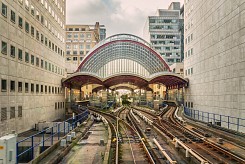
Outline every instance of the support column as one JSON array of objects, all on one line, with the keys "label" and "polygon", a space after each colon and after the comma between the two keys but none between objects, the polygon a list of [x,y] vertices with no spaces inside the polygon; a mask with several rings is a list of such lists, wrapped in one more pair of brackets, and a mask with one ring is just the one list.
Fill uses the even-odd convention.
[{"label": "support column", "polygon": [[102,102],[107,102],[107,92],[108,91],[104,90],[102,92]]},{"label": "support column", "polygon": [[167,101],[169,97],[168,88],[168,87],[166,87],[166,94],[165,98]]},{"label": "support column", "polygon": [[80,86],[79,93],[79,98],[81,102],[82,100],[82,86]]}]

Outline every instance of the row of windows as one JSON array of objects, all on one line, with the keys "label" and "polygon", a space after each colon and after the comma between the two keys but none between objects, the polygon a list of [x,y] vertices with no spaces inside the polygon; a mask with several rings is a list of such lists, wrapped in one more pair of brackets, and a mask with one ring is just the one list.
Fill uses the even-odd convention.
[{"label": "row of windows", "polygon": [[9,108],[11,109],[8,111],[7,107],[5,107],[1,108],[0,115],[1,113],[1,121],[6,121],[8,119],[13,119],[17,117],[21,118],[22,116],[22,106],[18,106],[17,111],[16,108],[14,106]]},{"label": "row of windows", "polygon": [[87,28],[76,28],[78,27],[74,28],[68,27],[70,28],[66,28],[66,31],[89,31],[91,29]]},{"label": "row of windows", "polygon": [[[78,38],[80,36],[81,39],[84,39],[85,37],[85,34],[84,33],[80,33],[80,35],[77,33],[75,33],[71,34],[73,33],[68,33],[67,36],[67,38],[72,38],[73,35],[73,38]],[[92,33],[87,33],[86,36],[86,38],[89,38],[90,39],[92,35],[90,34]]]},{"label": "row of windows", "polygon": [[164,57],[168,57],[175,56],[180,57],[180,54],[178,53],[171,52],[169,53],[159,53]]},{"label": "row of windows", "polygon": [[193,102],[186,102],[186,107],[191,108],[193,108]]},{"label": "row of windows", "polygon": [[158,41],[151,41],[151,44],[154,45],[164,45],[162,46],[167,45],[180,45],[180,41],[170,40],[162,40]]},{"label": "row of windows", "polygon": [[[44,23],[47,28],[48,26],[49,31],[58,38],[62,42],[64,42],[64,37],[57,32],[54,27],[51,27],[51,25],[46,19],[45,20],[43,15],[40,16],[39,12],[37,10],[36,16],[36,18],[39,22],[39,19],[44,26]],[[18,16],[18,23],[17,21],[18,26],[22,29],[25,24],[25,30],[28,34],[30,30],[30,26],[28,22],[26,20],[24,25],[24,19],[20,16]],[[3,2],[2,4],[2,14],[6,19],[8,16],[8,7]],[[13,10],[10,10],[10,18],[11,22],[16,23],[16,20],[17,16]],[[39,40],[40,40],[39,36],[40,38],[41,36],[41,41],[43,44],[44,40],[44,36],[42,34],[40,35],[38,30],[37,29],[36,35],[36,39]],[[33,26],[31,26],[31,33],[33,37],[35,32]],[[31,13],[34,17],[34,13],[31,12]],[[28,8],[27,8],[28,10],[30,9]]]},{"label": "row of windows", "polygon": [[[73,52],[69,51],[66,51],[66,54],[69,55],[73,54],[74,55],[78,55],[78,51],[71,51]],[[80,56],[81,55],[85,55],[84,51],[79,51]],[[87,55],[89,51],[86,51],[86,53]]]},{"label": "row of windows", "polygon": [[185,74],[186,76],[191,75],[193,75],[193,68],[190,68],[185,70]]},{"label": "row of windows", "polygon": [[64,109],[65,107],[65,103],[63,102],[55,102],[55,110],[58,109]]},{"label": "row of windows", "polygon": [[167,51],[171,51],[180,50],[180,49],[179,45],[177,48],[176,46],[170,47],[166,46],[168,47],[160,46],[156,46],[152,47],[155,48],[157,50]]},{"label": "row of windows", "polygon": [[[35,28],[26,21],[25,22],[25,30],[28,34],[30,32],[32,37],[36,37],[36,40],[41,41],[41,43],[45,44],[47,46],[58,54],[61,54],[59,55],[64,56],[64,53],[61,48],[60,48],[49,40],[49,42],[47,37],[46,37],[42,34],[36,29],[35,31]],[[11,10],[11,22],[16,23],[16,19],[15,12]],[[23,22],[24,22],[22,17],[19,16],[18,19],[18,26],[21,28],[23,28]],[[3,3],[2,5],[4,5]]]},{"label": "row of windows", "polygon": [[[73,49],[78,49],[79,46],[79,49],[84,49],[84,45],[83,44],[77,45],[79,44],[75,44],[72,46],[71,44],[67,44],[66,47],[67,49],[71,49],[73,46]],[[86,49],[90,49],[91,47],[91,45],[90,44],[86,44]]]},{"label": "row of windows", "polygon": [[149,29],[152,30],[150,29],[159,30],[179,30],[179,26],[177,25],[150,25]]},{"label": "row of windows", "polygon": [[[63,23],[59,17],[48,3],[46,0],[44,1],[45,0],[41,0],[42,7],[43,6],[45,6],[45,9],[49,11],[49,13],[53,18],[60,26],[60,27],[64,29],[64,25]],[[33,5],[29,3],[29,0],[25,0],[25,7],[28,11],[30,7],[31,9],[31,13],[34,17],[35,15],[35,9]],[[64,11],[62,7],[61,8],[60,4],[58,4],[58,8],[62,15],[64,16]],[[39,15],[39,11],[36,10],[36,15]],[[19,1],[22,6],[22,3],[23,5],[22,0],[19,0]]]},{"label": "row of windows", "polygon": [[62,89],[59,87],[50,86],[37,84],[32,83],[24,82],[19,81],[17,82],[13,80],[10,80],[8,85],[8,81],[6,79],[2,79],[1,82],[1,92],[7,92],[9,87],[10,92],[14,92],[18,91],[19,93],[23,93],[24,90],[26,92],[24,93],[29,93],[30,90],[32,94],[33,93],[35,92],[38,93],[44,93],[44,91],[47,95],[47,93],[51,94],[58,94],[62,93]]},{"label": "row of windows", "polygon": [[189,49],[189,50],[185,52],[185,58],[189,57],[193,55],[193,48]]},{"label": "row of windows", "polygon": [[193,42],[193,33],[189,35],[185,40],[185,44],[189,44],[192,40]]},{"label": "row of windows", "polygon": [[[38,58],[40,57],[36,57],[28,52],[23,52],[23,50],[12,45],[10,45],[10,56],[13,58],[15,58],[17,53],[17,55],[19,60],[22,61],[24,59],[25,62],[30,64],[35,65],[38,67],[40,67],[58,74],[60,75],[64,75],[64,70],[61,68],[52,64],[47,61],[43,61],[45,60]],[[1,44],[1,53],[7,55],[8,53],[8,44],[6,42],[2,41]]]},{"label": "row of windows", "polygon": [[[72,57],[67,57],[66,60],[68,61],[72,61],[70,60],[74,61],[78,61],[78,57],[74,57],[70,58]],[[83,57],[79,57],[80,61],[84,60],[83,59]]]},{"label": "row of windows", "polygon": [[193,25],[193,19],[191,19],[185,27],[185,31],[189,30]]},{"label": "row of windows", "polygon": [[152,34],[151,37],[151,39],[180,39],[180,35],[158,35]]},{"label": "row of windows", "polygon": [[150,18],[149,23],[167,23],[165,24],[170,23],[178,23],[179,21],[175,19],[160,19],[162,18],[158,19],[154,18],[155,19],[151,19]]}]

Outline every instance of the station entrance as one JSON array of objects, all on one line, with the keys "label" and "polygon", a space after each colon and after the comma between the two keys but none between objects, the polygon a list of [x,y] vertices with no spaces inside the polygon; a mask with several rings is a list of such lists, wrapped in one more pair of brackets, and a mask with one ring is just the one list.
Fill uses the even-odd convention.
[{"label": "station entrance", "polygon": [[183,78],[181,75],[172,73],[168,65],[159,53],[152,49],[149,43],[142,39],[136,36],[128,34],[119,34],[110,37],[102,41],[91,50],[83,60],[75,73],[74,73],[61,81],[66,90],[65,94],[67,102],[70,103],[77,101],[89,100],[91,105],[103,108],[109,108],[118,105],[122,102],[122,95],[128,91],[127,94],[128,98],[131,103],[143,105],[154,106],[154,100],[159,106],[165,100],[171,100],[183,103],[184,99],[183,94],[184,88],[188,86],[188,80]]}]

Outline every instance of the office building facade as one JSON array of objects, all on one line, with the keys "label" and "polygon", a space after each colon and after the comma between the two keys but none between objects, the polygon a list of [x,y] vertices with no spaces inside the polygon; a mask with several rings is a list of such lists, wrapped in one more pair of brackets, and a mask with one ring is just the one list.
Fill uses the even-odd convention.
[{"label": "office building facade", "polygon": [[220,0],[214,1],[210,0],[206,1],[196,0],[185,0],[185,58],[184,63],[185,77],[189,79],[189,87],[186,91],[185,106],[196,110],[195,114],[190,114],[193,116],[207,122],[231,129],[244,132],[245,128],[245,60],[244,50],[245,42],[244,38],[245,34],[244,29],[245,25],[244,20],[245,15],[244,12],[244,1],[227,1]]},{"label": "office building facade", "polygon": [[71,73],[75,72],[77,68],[80,64],[82,60],[86,55],[101,39],[103,40],[106,36],[106,30],[104,25],[99,25],[98,21],[96,24],[92,26],[93,25],[66,25],[66,59],[67,73]]},{"label": "office building facade", "polygon": [[0,136],[4,135],[14,130],[18,133],[34,128],[35,124],[41,121],[53,121],[64,117],[64,97],[61,84],[61,79],[65,77],[65,33],[64,26],[65,22],[66,0],[17,0],[13,1],[5,0],[0,0],[1,13],[0,16],[0,48],[1,46],[0,58]]},{"label": "office building facade", "polygon": [[158,9],[156,15],[154,16],[149,16],[146,21],[144,28],[143,36],[145,40],[149,42],[156,51],[158,51],[168,64],[171,65],[174,63],[182,62],[181,53],[181,40],[182,35],[181,30],[182,32],[181,28],[183,25],[183,20],[181,16],[180,3],[178,2],[174,2],[172,3],[171,3],[168,9]]}]

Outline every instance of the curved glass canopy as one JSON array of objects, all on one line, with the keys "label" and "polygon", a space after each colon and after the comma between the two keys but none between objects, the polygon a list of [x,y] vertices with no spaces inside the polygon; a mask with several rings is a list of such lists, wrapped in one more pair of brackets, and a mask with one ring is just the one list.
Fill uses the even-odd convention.
[{"label": "curved glass canopy", "polygon": [[117,34],[106,39],[102,41],[93,48],[82,61],[76,72],[65,79],[63,79],[63,84],[68,87],[80,87],[84,85],[93,83],[101,85],[107,88],[122,83],[129,83],[141,87],[147,87],[148,84],[153,83],[161,83],[169,87],[182,87],[186,85],[188,81],[180,76],[176,74],[171,72],[169,67],[159,53],[158,53],[144,40],[136,36],[129,34]]}]

